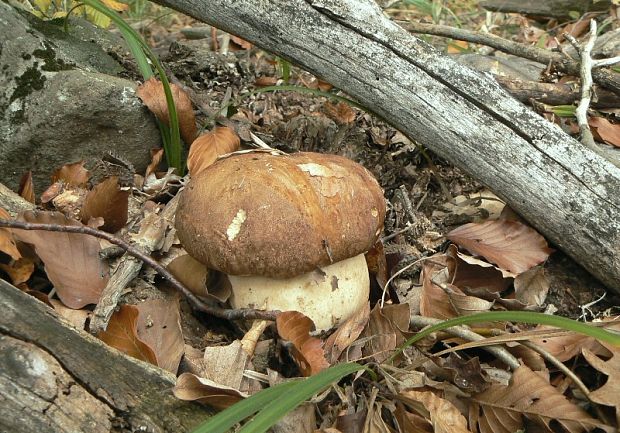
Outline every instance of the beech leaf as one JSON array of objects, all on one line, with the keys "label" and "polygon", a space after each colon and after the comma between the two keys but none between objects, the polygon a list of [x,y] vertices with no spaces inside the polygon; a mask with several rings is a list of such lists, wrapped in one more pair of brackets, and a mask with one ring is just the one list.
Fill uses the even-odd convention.
[{"label": "beech leaf", "polygon": [[533,229],[517,221],[509,221],[500,219],[478,223],[469,223],[455,229],[448,233],[447,238],[458,245],[464,247],[472,253],[479,255],[502,268],[514,273],[519,274],[526,271],[532,267],[545,261],[553,250],[549,248],[544,238]]},{"label": "beech leaf", "polygon": [[[34,230],[29,231],[25,230],[13,229],[16,238],[26,243],[33,245],[36,253],[45,265],[46,274],[54,286],[61,301],[70,308],[79,309],[89,304],[97,303],[108,280],[108,264],[99,258],[100,245],[97,239],[91,236],[83,234]],[[65,226],[71,225],[80,226],[80,222],[70,219],[57,212],[42,212],[26,211],[20,215],[19,220],[32,223],[44,223]]]},{"label": "beech leaf", "polygon": [[124,190],[120,188],[118,181],[118,177],[112,176],[104,180],[87,193],[81,211],[81,216],[82,222],[86,224],[92,218],[102,217],[104,221],[101,230],[114,233],[123,228],[127,222],[128,216],[128,210],[129,190]]},{"label": "beech leaf", "polygon": [[195,177],[206,168],[215,162],[218,156],[233,152],[239,149],[240,145],[240,139],[233,129],[226,127],[215,127],[210,131],[199,136],[191,145],[187,161],[188,169],[191,175]]},{"label": "beech leaf", "polygon": [[75,187],[84,187],[86,186],[90,175],[88,171],[84,166],[84,160],[80,160],[80,161],[73,163],[63,165],[62,167],[54,171],[52,175],[52,183],[54,183],[62,181],[64,184]]},{"label": "beech leaf", "polygon": [[[157,78],[151,78],[136,89],[136,94],[156,117],[162,122],[169,125],[169,114],[164,89],[162,84]],[[197,131],[192,104],[187,94],[178,86],[174,84],[170,84],[171,90],[177,113],[179,124],[180,134],[186,144],[192,143],[196,136]]]},{"label": "beech leaf", "polygon": [[330,366],[328,365],[323,348],[323,343],[318,338],[312,337],[309,334],[315,327],[311,319],[301,313],[294,311],[287,311],[279,314],[276,320],[277,330],[280,337],[291,342],[293,345],[292,355],[300,370],[304,376],[311,376]]},{"label": "beech leaf", "polygon": [[119,350],[131,357],[157,365],[157,361],[156,356],[151,347],[138,337],[137,331],[139,312],[138,308],[132,305],[123,305],[112,316],[105,331],[101,332],[96,336],[110,346]]},{"label": "beech leaf", "polygon": [[[13,234],[11,229],[5,228],[0,228],[0,251],[10,256],[13,260],[17,260],[21,258],[21,254],[17,248]],[[8,220],[12,219],[10,215],[7,211],[0,207],[0,219]]]},{"label": "beech leaf", "polygon": [[18,190],[18,194],[26,200],[34,204],[36,200],[35,195],[32,175],[32,171],[27,171],[22,177],[20,181],[19,189]]}]

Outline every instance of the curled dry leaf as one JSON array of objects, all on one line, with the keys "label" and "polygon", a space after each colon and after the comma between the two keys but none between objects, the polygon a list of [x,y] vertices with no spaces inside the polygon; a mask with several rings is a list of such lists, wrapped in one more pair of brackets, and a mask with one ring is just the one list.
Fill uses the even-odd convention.
[{"label": "curled dry leaf", "polygon": [[363,334],[368,340],[363,348],[363,352],[364,356],[371,356],[379,363],[385,361],[392,353],[394,349],[404,342],[403,332],[409,328],[410,314],[410,309],[409,304],[402,304],[386,305],[382,310],[378,303],[370,314],[370,319],[366,328]]},{"label": "curled dry leaf", "polygon": [[139,311],[135,306],[129,305],[123,305],[112,316],[105,331],[99,333],[97,337],[110,346],[115,348],[130,356],[150,363],[156,365],[157,361],[156,356],[151,347],[139,338],[137,331]]},{"label": "curled dry leaf", "polygon": [[[0,228],[0,251],[10,256],[13,260],[17,260],[21,258],[21,254],[17,248],[13,234],[11,229],[5,228]],[[7,211],[0,207],[0,219],[8,220],[12,219],[10,215]]]},{"label": "curled dry leaf", "polygon": [[335,103],[326,102],[323,107],[326,114],[333,120],[338,124],[343,125],[351,123],[355,120],[356,116],[355,111],[347,103],[341,102]]},{"label": "curled dry leaf", "polygon": [[88,171],[84,166],[84,159],[74,163],[66,164],[53,172],[52,177],[52,183],[60,182],[73,187],[86,187],[90,175]]},{"label": "curled dry leaf", "polygon": [[156,171],[159,164],[160,164],[164,154],[164,148],[155,148],[150,150],[151,157],[151,161],[147,167],[145,174],[145,183],[148,183],[149,178],[156,175]]},{"label": "curled dry leaf", "polygon": [[19,185],[18,194],[26,200],[34,204],[36,200],[35,195],[32,175],[32,171],[27,171],[22,177]]},{"label": "curled dry leaf", "polygon": [[193,293],[199,296],[207,296],[208,292],[206,284],[209,271],[205,264],[199,262],[188,254],[178,256],[174,259],[165,267]]},{"label": "curled dry leaf", "polygon": [[183,373],[178,378],[175,386],[172,391],[176,398],[186,401],[197,401],[215,408],[221,410],[225,409],[246,398],[247,394],[241,392],[231,387],[221,385],[211,380],[199,377],[191,373]]},{"label": "curled dry leaf", "polygon": [[515,293],[516,299],[528,305],[532,305],[543,306],[550,288],[550,284],[545,274],[543,266],[535,266],[529,270],[518,275],[514,281]]},{"label": "curled dry leaf", "polygon": [[433,427],[434,433],[472,433],[467,427],[467,420],[451,402],[436,395],[430,391],[412,391],[402,392],[398,397],[398,399],[415,408],[419,407],[420,402],[425,409],[416,411],[427,419]]},{"label": "curled dry leaf", "polygon": [[368,302],[365,306],[339,326],[337,330],[329,336],[325,343],[324,350],[327,360],[331,364],[336,363],[338,359],[345,349],[349,347],[361,334],[368,322],[370,317],[370,306]]},{"label": "curled dry leaf", "polygon": [[605,118],[601,117],[590,117],[588,121],[595,139],[620,148],[620,124],[614,124]]},{"label": "curled dry leaf", "polygon": [[112,176],[104,180],[87,193],[81,211],[81,219],[83,223],[87,223],[92,218],[102,217],[104,221],[101,230],[114,233],[123,228],[127,222],[128,214],[128,210],[129,190],[123,189],[119,185],[117,176]]},{"label": "curled dry leaf", "polygon": [[156,359],[156,365],[166,370],[176,374],[184,351],[184,341],[182,332],[178,297],[174,296],[168,296],[163,299],[150,299],[136,305],[139,315],[137,325],[137,337],[152,349]]},{"label": "curled dry leaf", "polygon": [[[30,258],[24,257],[16,260],[9,264],[4,264],[0,263],[0,269],[7,273],[10,278],[13,285],[18,286],[26,282],[30,277],[34,271],[35,266],[33,261]],[[2,236],[0,232],[0,237]]]},{"label": "curled dry leaf", "polygon": [[[421,274],[422,286],[422,292],[420,302],[420,314],[426,317],[434,317],[440,319],[448,319],[456,316],[457,313],[451,304],[449,296],[438,284],[444,283],[447,284],[452,280],[456,264],[455,259],[445,254],[436,254],[424,261]],[[456,288],[453,290],[457,291],[460,289]]]},{"label": "curled dry leaf", "polygon": [[526,420],[546,431],[552,431],[549,425],[552,421],[568,433],[579,433],[597,428],[610,433],[616,430],[599,422],[578,406],[570,401],[540,375],[524,365],[515,370],[508,386],[496,384],[480,394],[473,395],[469,413],[470,426],[477,429],[482,433],[512,433],[525,428]]},{"label": "curled dry leaf", "polygon": [[[100,245],[97,239],[91,236],[82,234],[34,230],[30,231],[14,229],[15,237],[23,242],[32,244],[38,257],[43,261],[47,275],[54,286],[61,301],[70,308],[79,309],[89,304],[97,303],[109,277],[107,264],[99,258]],[[78,221],[72,220],[57,212],[40,212],[28,211],[21,214],[18,219],[26,222],[52,224],[60,226],[81,225]]]},{"label": "curled dry leaf", "polygon": [[80,309],[80,310],[68,308],[61,302],[55,299],[48,299],[47,301],[54,309],[59,315],[69,322],[76,328],[81,330],[85,330],[86,321],[89,319],[93,312],[85,309]]},{"label": "curled dry leaf", "polygon": [[190,174],[195,177],[206,168],[215,162],[218,156],[233,152],[239,149],[240,145],[240,139],[233,129],[228,127],[215,127],[210,131],[198,137],[191,145],[187,161],[187,164]]},{"label": "curled dry leaf", "polygon": [[[156,117],[164,124],[169,125],[169,114],[164,89],[162,83],[155,78],[151,78],[141,85],[136,90],[136,94]],[[172,94],[176,109],[179,122],[180,134],[186,144],[193,143],[197,132],[192,104],[187,94],[178,86],[174,84],[170,84]]]},{"label": "curled dry leaf", "polygon": [[519,222],[503,220],[495,220],[482,223],[474,223],[466,224],[448,233],[447,238],[458,245],[464,247],[472,253],[483,257],[503,269],[519,274],[546,260],[549,255],[553,250],[549,248],[544,238],[533,229]]},{"label": "curled dry leaf", "polygon": [[288,311],[279,314],[276,320],[277,330],[280,337],[291,342],[293,345],[292,355],[303,375],[308,376],[315,374],[328,367],[330,365],[325,358],[325,354],[323,348],[323,343],[318,338],[312,337],[308,334],[314,329],[314,324],[311,319],[301,313],[294,311]]},{"label": "curled dry leaf", "polygon": [[592,367],[609,377],[604,385],[589,394],[589,399],[597,403],[613,407],[615,408],[617,426],[620,425],[620,391],[620,350],[618,347],[602,343],[612,354],[611,358],[605,361],[586,349],[583,350],[584,357]]}]

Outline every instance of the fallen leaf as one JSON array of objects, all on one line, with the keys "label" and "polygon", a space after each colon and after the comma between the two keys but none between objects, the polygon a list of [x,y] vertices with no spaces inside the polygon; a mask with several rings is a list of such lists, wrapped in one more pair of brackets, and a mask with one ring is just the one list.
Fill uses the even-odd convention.
[{"label": "fallen leaf", "polygon": [[601,117],[590,117],[588,120],[589,126],[591,127],[594,138],[598,140],[617,147],[620,147],[620,124],[614,124],[605,118]]},{"label": "fallen leaf", "polygon": [[232,128],[226,127],[215,127],[210,131],[199,136],[191,145],[187,161],[188,170],[194,178],[201,172],[216,161],[218,156],[233,152],[239,149],[240,145],[240,139]]},{"label": "fallen leaf", "polygon": [[355,119],[356,115],[354,111],[349,104],[342,102],[334,103],[326,102],[323,107],[326,114],[339,125],[344,125],[352,123]]},{"label": "fallen leaf", "polygon": [[386,257],[384,250],[383,243],[379,240],[370,250],[365,253],[366,262],[371,276],[376,280],[380,288],[383,289],[387,284],[389,276],[388,273],[388,269]]},{"label": "fallen leaf", "polygon": [[464,247],[472,253],[479,255],[502,268],[514,273],[519,274],[546,260],[549,255],[553,250],[549,248],[544,238],[533,229],[519,222],[503,220],[495,220],[482,223],[472,223],[466,224],[448,233],[447,238],[458,245]]},{"label": "fallen leaf", "polygon": [[465,359],[452,353],[446,358],[442,358],[442,362],[441,366],[452,374],[452,382],[460,388],[468,392],[473,392],[478,393],[487,389],[491,385],[491,380],[486,372],[482,368],[478,358]]},{"label": "fallen leaf", "polygon": [[264,87],[276,85],[279,79],[277,77],[267,76],[261,76],[256,78],[254,84],[258,87]]},{"label": "fallen leaf", "polygon": [[[136,90],[136,94],[156,117],[164,124],[170,125],[168,108],[164,90],[162,83],[155,78],[151,78],[141,85]],[[180,134],[186,144],[192,143],[196,137],[197,132],[192,104],[186,93],[178,86],[174,84],[170,84],[170,86],[179,122]]]},{"label": "fallen leaf", "polygon": [[209,295],[206,284],[209,272],[208,268],[204,264],[199,262],[188,254],[184,254],[174,259],[165,267],[194,294],[200,296],[205,296]]},{"label": "fallen leaf", "polygon": [[385,361],[392,353],[394,349],[404,342],[403,332],[409,328],[410,314],[410,308],[408,304],[399,304],[385,305],[382,310],[378,302],[370,314],[370,319],[363,335],[369,338],[363,348],[364,356],[372,356],[379,363]]},{"label": "fallen leaf", "polygon": [[[0,228],[0,251],[10,256],[13,260],[17,260],[21,258],[21,254],[17,248],[13,234],[11,229],[5,228]],[[8,220],[12,219],[10,215],[7,211],[0,207],[0,219]]]},{"label": "fallen leaf", "polygon": [[119,185],[117,176],[112,176],[104,180],[87,193],[82,206],[81,213],[81,219],[83,223],[87,223],[91,218],[103,217],[105,223],[100,229],[111,233],[115,233],[124,227],[127,222],[128,212],[129,190],[121,189]]},{"label": "fallen leaf", "polygon": [[325,343],[324,350],[327,361],[331,364],[335,364],[342,353],[360,336],[368,322],[370,317],[370,306],[368,302],[363,308],[359,310],[352,316],[339,326],[337,330],[329,336]]},{"label": "fallen leaf", "polygon": [[545,433],[553,431],[549,425],[552,422],[570,433],[580,433],[584,431],[590,431],[597,427],[610,433],[616,430],[599,422],[578,406],[567,399],[560,392],[541,376],[524,365],[515,370],[508,386],[497,384],[493,385],[484,392],[472,396],[469,414],[471,427],[479,429],[480,433],[512,433],[525,428],[526,419],[533,424],[544,429]]},{"label": "fallen leaf", "polygon": [[425,410],[416,410],[418,414],[424,416],[433,427],[433,433],[472,433],[467,427],[467,420],[451,402],[436,395],[430,391],[412,391],[402,392],[397,398],[415,409],[419,407],[416,403],[421,403]]},{"label": "fallen leaf", "polygon": [[[447,284],[452,280],[456,263],[455,259],[443,253],[439,253],[432,256],[424,261],[421,274],[422,290],[420,301],[420,314],[426,317],[432,317],[440,319],[448,319],[457,316],[457,312],[451,304],[449,296],[438,284],[444,283]],[[455,291],[460,290],[455,287]]]},{"label": "fallen leaf", "polygon": [[152,364],[157,365],[157,360],[154,352],[147,344],[138,337],[137,332],[139,309],[132,305],[122,305],[118,311],[114,312],[105,331],[99,333],[97,337],[110,346],[119,350],[127,355]]},{"label": "fallen leaf", "polygon": [[241,48],[245,50],[249,50],[253,47],[252,43],[234,35],[230,35],[230,40],[235,44]]},{"label": "fallen leaf", "polygon": [[85,162],[81,160],[77,162],[68,164],[66,164],[52,173],[52,183],[62,182],[66,185],[77,187],[86,187],[88,180],[90,176],[88,171],[84,166]]},{"label": "fallen leaf", "polygon": [[500,293],[508,288],[512,280],[503,275],[501,271],[492,265],[459,252],[456,245],[450,245],[445,253],[456,260],[455,273],[451,283],[465,293],[470,295],[469,290],[485,290],[491,293]]},{"label": "fallen leaf", "polygon": [[156,176],[156,171],[163,158],[164,152],[164,148],[156,148],[150,150],[151,157],[151,161],[147,167],[144,178],[145,178],[145,183],[148,183],[148,181],[151,176]]},{"label": "fallen leaf", "polygon": [[[107,264],[99,258],[100,245],[97,239],[91,236],[83,234],[47,231],[42,230],[30,231],[14,229],[15,237],[21,241],[33,245],[36,253],[45,265],[46,274],[54,286],[61,301],[70,308],[79,309],[89,304],[97,304],[109,277]],[[28,211],[22,213],[18,219],[24,222],[53,224],[60,226],[81,226],[80,222],[72,220],[57,212],[40,212]]]},{"label": "fallen leaf", "polygon": [[294,311],[287,311],[279,314],[276,320],[277,331],[282,339],[290,341],[293,345],[292,355],[298,366],[301,372],[305,376],[311,376],[330,366],[328,365],[323,348],[323,343],[318,339],[309,335],[314,328],[314,324],[311,319],[301,313]]},{"label": "fallen leaf", "polygon": [[156,360],[156,365],[176,375],[184,350],[184,341],[181,326],[181,322],[178,297],[174,296],[169,296],[163,299],[149,299],[136,305],[139,315],[137,326],[137,335],[154,353]]},{"label": "fallen leaf", "polygon": [[188,401],[198,401],[204,404],[209,405],[217,409],[222,410],[231,406],[247,397],[247,394],[241,392],[231,387],[218,384],[211,380],[199,377],[191,373],[182,373],[177,379],[175,386],[172,391],[175,397],[181,400]]},{"label": "fallen leaf", "polygon": [[550,284],[544,273],[544,268],[540,265],[534,267],[527,271],[518,275],[514,280],[515,294],[516,299],[528,305],[533,305],[542,306],[545,302],[548,293],[550,288]]},{"label": "fallen leaf", "polygon": [[85,330],[86,321],[89,319],[93,312],[83,309],[72,309],[67,307],[61,302],[55,299],[48,299],[48,302],[54,309],[59,315],[69,322],[76,328],[81,330]]},{"label": "fallen leaf", "polygon": [[130,8],[128,4],[121,3],[114,0],[101,0],[107,7],[115,11],[119,12],[126,11]]},{"label": "fallen leaf", "polygon": [[[34,271],[35,266],[33,261],[29,258],[23,257],[8,264],[4,264],[0,263],[0,269],[7,273],[10,278],[13,285],[18,286],[28,280]],[[0,231],[0,239],[2,235]]]},{"label": "fallen leaf", "polygon": [[582,350],[584,357],[589,364],[597,370],[609,377],[604,385],[589,393],[589,399],[597,403],[613,407],[615,408],[616,418],[616,422],[620,427],[620,351],[617,346],[613,346],[606,343],[601,343],[612,353],[612,357],[606,361],[603,360],[587,349]]},{"label": "fallen leaf", "polygon": [[26,200],[34,204],[36,200],[35,195],[34,188],[33,184],[32,171],[27,171],[22,177],[19,185],[18,194]]}]

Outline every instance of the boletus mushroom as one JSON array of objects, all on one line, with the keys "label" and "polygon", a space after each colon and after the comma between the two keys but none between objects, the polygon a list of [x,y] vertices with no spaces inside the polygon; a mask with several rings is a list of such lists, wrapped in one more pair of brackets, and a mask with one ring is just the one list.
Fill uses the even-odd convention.
[{"label": "boletus mushroom", "polygon": [[209,267],[227,274],[232,287],[231,304],[236,308],[246,307],[274,310],[297,310],[311,318],[319,331],[329,329],[352,315],[368,301],[369,279],[364,253],[374,245],[382,231],[385,214],[385,203],[382,191],[372,174],[362,166],[344,157],[304,152],[283,156],[263,151],[232,155],[219,160],[190,180],[181,194],[175,224],[180,241],[189,254]]}]

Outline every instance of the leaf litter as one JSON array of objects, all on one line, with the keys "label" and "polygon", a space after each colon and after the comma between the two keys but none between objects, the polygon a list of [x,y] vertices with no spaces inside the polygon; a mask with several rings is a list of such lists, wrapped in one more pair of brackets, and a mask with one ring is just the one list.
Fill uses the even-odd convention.
[{"label": "leaf litter", "polygon": [[[349,105],[285,92],[254,97],[251,104],[241,105],[224,126],[216,126],[198,137],[191,98],[178,86],[173,86],[184,141],[189,145],[188,169],[194,177],[219,157],[252,144],[247,129],[281,151],[314,150],[338,152],[366,163],[384,185],[402,184],[418,215],[394,193],[395,187],[385,188],[391,212],[386,223],[386,235],[395,235],[366,256],[374,280],[370,303],[333,331],[316,335],[312,321],[298,312],[282,312],[275,325],[205,323],[191,316],[185,300],[160,294],[167,286],[146,269],[125,291],[120,305],[100,338],[115,349],[180,375],[173,393],[182,400],[196,400],[222,410],[269,385],[291,378],[311,375],[340,362],[356,361],[373,363],[381,374],[376,382],[361,379],[337,384],[289,417],[282,432],[313,431],[320,433],[386,432],[511,432],[535,425],[538,431],[616,431],[620,404],[615,391],[619,375],[617,350],[588,337],[513,324],[480,324],[472,329],[482,335],[504,340],[508,350],[520,359],[523,365],[512,372],[479,348],[485,341],[472,342],[441,332],[408,349],[392,363],[386,360],[417,328],[409,324],[413,316],[445,319],[482,311],[550,308],[549,297],[568,286],[554,286],[554,276],[547,264],[552,250],[541,235],[521,221],[510,218],[501,201],[452,168],[440,163],[432,170],[409,148],[411,141]],[[43,299],[78,329],[86,329],[91,311],[119,259],[108,253],[110,245],[85,235],[0,229],[0,251],[4,255],[0,268],[13,283]],[[164,152],[154,149],[148,170],[131,187],[124,189],[113,174],[96,181],[82,160],[57,169],[39,203],[54,212],[23,213],[22,220],[66,225],[92,224],[130,240],[136,236],[138,218],[165,213],[165,204],[183,183],[171,170],[159,170]],[[185,254],[170,224],[161,227],[160,239],[152,253],[197,295],[210,302],[225,303],[228,297],[216,273],[212,273]],[[581,395],[566,376],[532,348],[520,344],[520,338],[530,341],[576,371],[586,370],[597,377],[588,396]],[[139,89],[140,96],[162,122],[169,122],[160,82],[150,80]],[[617,125],[603,117],[593,117],[590,124],[601,140],[616,146]],[[299,70],[294,78],[300,84],[329,91],[329,85]],[[269,85],[282,81],[272,65],[256,73]],[[37,199],[26,175],[21,193],[29,202]],[[615,417],[598,419],[594,403],[611,408]],[[42,273],[49,283],[42,288],[29,288]],[[414,216],[429,219],[416,227]],[[35,249],[33,258],[25,252],[29,244]],[[453,242],[442,246],[441,235]],[[391,162],[385,162],[384,153],[391,152]],[[527,38],[539,38],[542,33],[531,33]],[[444,202],[446,190],[454,199]],[[399,160],[399,155],[413,155],[407,160]],[[176,249],[181,255],[168,260]]]}]

